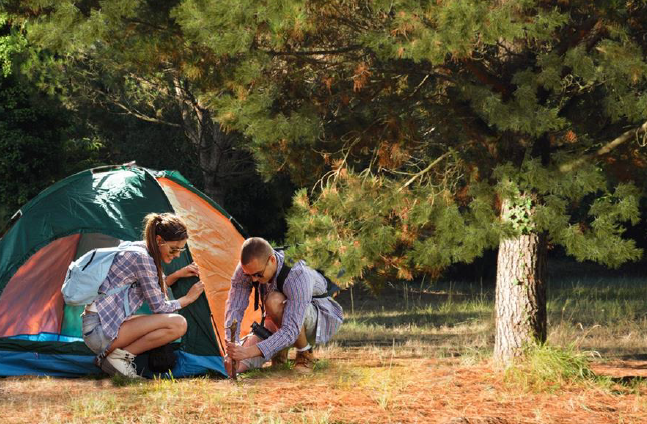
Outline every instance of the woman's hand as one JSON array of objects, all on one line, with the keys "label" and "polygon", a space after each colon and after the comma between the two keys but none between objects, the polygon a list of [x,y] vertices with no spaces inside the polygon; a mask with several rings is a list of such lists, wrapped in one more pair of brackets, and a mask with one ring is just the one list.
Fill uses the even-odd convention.
[{"label": "woman's hand", "polygon": [[175,272],[178,274],[178,278],[185,278],[195,276],[199,277],[199,270],[198,265],[194,262]]},{"label": "woman's hand", "polygon": [[169,275],[166,279],[166,284],[171,287],[175,282],[181,278],[186,278],[195,276],[199,278],[199,269],[197,264],[194,262],[184,267]]},{"label": "woman's hand", "polygon": [[184,307],[194,302],[204,291],[204,282],[198,281],[190,288],[187,294],[178,299],[182,307]]},{"label": "woman's hand", "polygon": [[192,300],[192,302],[196,300],[204,291],[204,284],[202,281],[198,281],[190,288],[186,296],[190,297]]}]

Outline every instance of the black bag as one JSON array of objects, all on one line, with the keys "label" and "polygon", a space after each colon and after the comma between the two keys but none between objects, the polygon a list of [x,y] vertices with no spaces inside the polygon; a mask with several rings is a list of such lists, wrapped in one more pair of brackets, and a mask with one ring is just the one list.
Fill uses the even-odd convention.
[{"label": "black bag", "polygon": [[[263,340],[265,340],[274,334],[274,333],[265,327],[262,323],[260,324],[253,322],[251,326],[251,332],[258,337]],[[264,317],[263,320],[264,322]]]},{"label": "black bag", "polygon": [[[336,297],[340,291],[340,287],[329,279],[320,269],[315,269],[325,280],[327,284],[327,292],[320,295],[313,295],[312,299],[319,298]],[[285,280],[292,268],[288,266],[284,262],[284,264],[277,278],[277,290],[283,293],[283,287]]]},{"label": "black bag", "polygon": [[148,367],[151,372],[156,373],[164,373],[169,371],[176,365],[176,357],[174,353],[174,350],[170,344],[166,344],[148,351]]}]

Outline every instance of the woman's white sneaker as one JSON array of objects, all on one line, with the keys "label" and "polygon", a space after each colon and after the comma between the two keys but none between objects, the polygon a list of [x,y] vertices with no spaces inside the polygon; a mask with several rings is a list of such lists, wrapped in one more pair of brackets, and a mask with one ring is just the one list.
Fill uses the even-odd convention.
[{"label": "woman's white sneaker", "polygon": [[143,378],[137,374],[136,368],[134,362],[136,356],[122,349],[117,348],[112,352],[101,362],[100,366],[102,370],[112,376],[116,374],[128,378]]}]

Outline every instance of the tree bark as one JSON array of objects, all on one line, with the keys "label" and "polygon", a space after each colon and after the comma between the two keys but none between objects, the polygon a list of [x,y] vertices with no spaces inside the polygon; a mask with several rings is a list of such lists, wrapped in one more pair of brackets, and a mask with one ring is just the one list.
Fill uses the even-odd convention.
[{"label": "tree bark", "polygon": [[199,164],[203,175],[204,191],[208,196],[222,206],[224,206],[225,183],[227,178],[231,178],[239,161],[236,152],[233,148],[232,138],[223,131],[213,120],[211,112],[200,104],[186,85],[177,76],[174,81],[175,98],[180,108],[184,132],[197,151]]},{"label": "tree bark", "polygon": [[[547,330],[546,297],[546,274],[547,240],[545,234],[522,234],[510,239],[505,239],[500,241],[497,263],[496,296],[496,329],[494,353],[495,363],[504,366],[508,365],[517,357],[521,357],[525,346],[546,340]],[[504,200],[502,210],[502,217],[506,216],[506,212],[509,208],[509,200]]]}]

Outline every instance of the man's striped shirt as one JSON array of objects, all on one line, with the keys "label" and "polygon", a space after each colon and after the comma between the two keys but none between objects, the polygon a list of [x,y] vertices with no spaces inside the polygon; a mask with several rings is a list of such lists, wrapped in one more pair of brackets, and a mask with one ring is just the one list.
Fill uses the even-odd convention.
[{"label": "man's striped shirt", "polygon": [[[324,277],[316,271],[308,267],[304,261],[298,261],[292,268],[283,285],[283,292],[287,300],[284,308],[282,325],[277,332],[267,339],[256,344],[265,359],[269,360],[279,351],[294,344],[297,339],[303,324],[306,310],[309,304],[313,303],[317,310],[316,344],[323,344],[329,341],[338,330],[343,321],[343,312],[341,306],[331,298],[315,298],[311,297],[326,293],[327,283]],[[248,305],[253,285],[251,277],[245,275],[239,262],[232,278],[228,299],[226,305],[225,319],[226,335],[227,340],[232,340],[229,328],[234,319],[240,322]],[[277,269],[275,274],[267,284],[265,294],[277,290],[277,278],[284,263],[284,254],[280,251],[272,251],[277,260]],[[234,339],[238,340],[239,327]]]}]

